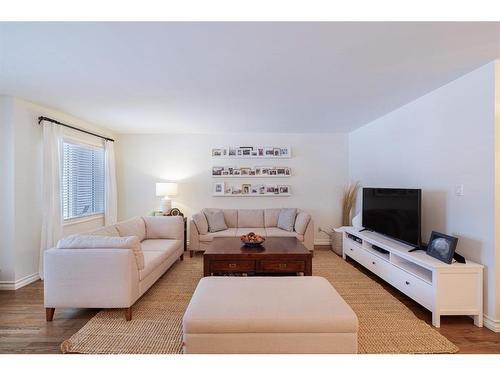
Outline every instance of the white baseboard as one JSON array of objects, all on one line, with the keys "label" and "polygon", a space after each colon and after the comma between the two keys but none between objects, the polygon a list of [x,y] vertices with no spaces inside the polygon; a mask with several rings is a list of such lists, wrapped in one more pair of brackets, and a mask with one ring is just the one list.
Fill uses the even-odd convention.
[{"label": "white baseboard", "polygon": [[325,245],[329,246],[331,243],[332,242],[328,239],[315,239],[314,241],[314,245]]},{"label": "white baseboard", "polygon": [[500,331],[500,320],[493,319],[485,314],[483,316],[483,325],[494,332],[499,333]]},{"label": "white baseboard", "polygon": [[31,275],[29,275],[15,281],[0,281],[0,290],[16,290],[34,282],[40,279],[38,272]]}]

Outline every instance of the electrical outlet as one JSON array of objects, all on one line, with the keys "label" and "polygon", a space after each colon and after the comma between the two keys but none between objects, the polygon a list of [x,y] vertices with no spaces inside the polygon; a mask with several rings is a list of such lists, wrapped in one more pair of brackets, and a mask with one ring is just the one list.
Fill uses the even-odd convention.
[{"label": "electrical outlet", "polygon": [[464,185],[462,184],[458,185],[456,185],[455,188],[455,195],[458,196],[463,196],[464,194]]}]

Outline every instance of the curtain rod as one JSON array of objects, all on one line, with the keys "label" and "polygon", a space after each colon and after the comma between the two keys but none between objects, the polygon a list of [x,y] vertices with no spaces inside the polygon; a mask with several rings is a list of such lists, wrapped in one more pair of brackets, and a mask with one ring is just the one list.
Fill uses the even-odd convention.
[{"label": "curtain rod", "polygon": [[103,136],[86,130],[82,129],[66,124],[62,123],[58,121],[47,117],[41,116],[39,117],[38,118],[38,123],[40,126],[42,121],[46,121],[70,128],[74,130],[78,131],[94,136],[98,137],[107,141],[115,142],[114,141],[114,139]]}]

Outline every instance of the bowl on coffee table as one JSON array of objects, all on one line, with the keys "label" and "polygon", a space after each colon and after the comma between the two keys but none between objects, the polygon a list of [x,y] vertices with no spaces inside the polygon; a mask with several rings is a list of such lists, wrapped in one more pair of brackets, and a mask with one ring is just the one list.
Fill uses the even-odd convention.
[{"label": "bowl on coffee table", "polygon": [[254,233],[255,232],[249,232],[248,234],[240,236],[240,240],[244,243],[244,246],[249,247],[260,247],[265,240],[265,237],[262,236]]}]

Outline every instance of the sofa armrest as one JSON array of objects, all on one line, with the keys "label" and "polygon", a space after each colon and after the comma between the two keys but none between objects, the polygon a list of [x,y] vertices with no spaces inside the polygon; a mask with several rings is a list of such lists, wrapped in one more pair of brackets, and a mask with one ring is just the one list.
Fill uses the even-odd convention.
[{"label": "sofa armrest", "polygon": [[139,273],[133,251],[129,249],[59,249],[53,248],[44,252],[44,303],[46,307],[117,308],[129,307],[139,298]]},{"label": "sofa armrest", "polygon": [[192,218],[189,222],[189,237],[190,235],[189,248],[191,250],[200,250],[199,237],[200,235],[196,225],[193,219]]},{"label": "sofa armrest", "polygon": [[306,228],[306,230],[304,234],[304,240],[303,242],[305,247],[309,250],[313,251],[314,249],[314,222],[312,218],[311,218]]}]

